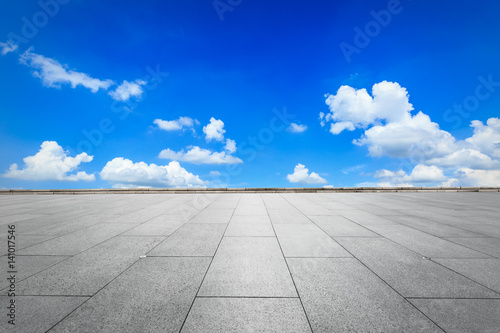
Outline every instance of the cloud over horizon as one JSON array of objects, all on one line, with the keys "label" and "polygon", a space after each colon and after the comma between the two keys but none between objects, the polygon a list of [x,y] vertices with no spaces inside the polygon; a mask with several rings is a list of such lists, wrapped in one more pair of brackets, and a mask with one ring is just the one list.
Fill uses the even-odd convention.
[{"label": "cloud over horizon", "polygon": [[209,183],[200,179],[199,176],[192,174],[182,167],[177,161],[173,161],[168,164],[163,166],[152,163],[148,164],[144,162],[138,162],[134,163],[132,160],[121,157],[117,157],[107,163],[100,172],[100,178],[111,183],[120,184],[121,187],[126,186],[137,186],[170,187],[204,187]]},{"label": "cloud over horizon", "polygon": [[[460,173],[461,177],[455,178],[455,185],[479,183],[480,174],[491,178],[491,173],[479,171],[484,170],[498,169],[500,165],[500,121],[497,117],[488,119],[486,125],[476,119],[470,123],[474,131],[472,136],[464,140],[458,140],[450,133],[442,129],[426,114],[420,111],[412,115],[413,106],[410,102],[407,90],[395,82],[383,81],[373,85],[371,97],[365,89],[357,89],[347,86],[340,87],[335,95],[326,95],[326,103],[330,109],[329,113],[320,113],[320,126],[330,125],[329,132],[338,136],[342,131],[360,129],[364,131],[360,138],[352,140],[354,145],[367,146],[369,157],[386,157],[405,160],[416,165],[410,176],[401,170],[390,173],[386,170],[379,170],[375,177],[384,175],[385,184],[400,183],[417,183],[427,175],[429,181],[440,182],[446,180],[442,170],[439,174],[438,170],[444,169],[450,177],[460,170],[468,170]],[[419,171],[419,179],[412,174]]]},{"label": "cloud over horizon", "polygon": [[79,154],[74,157],[68,156],[68,152],[64,151],[62,147],[55,141],[44,141],[41,145],[39,150],[35,155],[26,157],[23,160],[25,165],[21,170],[16,163],[10,165],[9,170],[1,176],[3,177],[23,180],[42,181],[50,180],[61,181],[95,181],[95,175],[80,171],[76,173],[70,174],[72,172],[76,171],[78,167],[81,163],[91,162],[94,158],[84,153]]},{"label": "cloud over horizon", "polygon": [[309,169],[305,167],[305,165],[299,163],[295,166],[293,174],[287,174],[287,178],[289,182],[293,183],[306,184],[310,185],[311,184],[326,184],[327,180],[323,178],[318,174],[314,172],[309,173]]}]

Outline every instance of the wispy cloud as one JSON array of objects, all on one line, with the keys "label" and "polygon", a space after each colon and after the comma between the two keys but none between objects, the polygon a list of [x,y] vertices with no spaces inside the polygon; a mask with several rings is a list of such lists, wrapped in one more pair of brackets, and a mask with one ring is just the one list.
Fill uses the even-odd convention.
[{"label": "wispy cloud", "polygon": [[18,49],[18,45],[17,45],[13,43],[10,40],[6,42],[0,42],[0,53],[1,55],[5,55]]},{"label": "wispy cloud", "polygon": [[347,174],[360,171],[361,170],[367,166],[363,164],[361,165],[357,165],[342,169],[341,171],[343,174]]},{"label": "wispy cloud", "polygon": [[224,151],[222,152],[214,152],[210,150],[201,148],[197,146],[189,147],[188,146],[189,150],[185,151],[183,150],[176,152],[170,149],[165,149],[160,152],[159,158],[186,162],[196,164],[233,164],[244,163],[241,159],[234,156],[229,152]]},{"label": "wispy cloud", "polygon": [[35,70],[33,73],[34,76],[40,78],[45,86],[50,87],[59,88],[64,84],[69,84],[73,88],[74,88],[80,85],[90,90],[95,93],[100,89],[106,90],[115,83],[111,80],[102,80],[90,77],[88,74],[69,69],[68,66],[60,64],[58,61],[32,52],[32,47],[20,55],[20,62]]},{"label": "wispy cloud", "polygon": [[194,125],[198,125],[199,121],[195,119],[188,117],[179,117],[178,119],[174,120],[168,120],[156,119],[152,122],[155,124],[161,129],[167,131],[176,131],[186,129],[193,129]]}]

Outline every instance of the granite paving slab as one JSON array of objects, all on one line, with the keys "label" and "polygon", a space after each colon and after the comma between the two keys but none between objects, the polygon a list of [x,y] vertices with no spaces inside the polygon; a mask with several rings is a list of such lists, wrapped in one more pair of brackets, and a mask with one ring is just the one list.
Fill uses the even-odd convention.
[{"label": "granite paving slab", "polygon": [[225,332],[229,333],[252,332],[274,332],[279,333],[283,332],[298,333],[312,332],[299,299],[297,298],[197,298],[194,303],[181,332],[186,333],[210,333]]},{"label": "granite paving slab", "polygon": [[209,269],[198,295],[203,296],[228,296],[251,297],[298,297],[276,238],[272,237],[224,237]]},{"label": "granite paving slab", "polygon": [[288,258],[288,262],[296,285],[314,332],[442,332],[439,328],[406,300],[355,259],[351,258]]}]

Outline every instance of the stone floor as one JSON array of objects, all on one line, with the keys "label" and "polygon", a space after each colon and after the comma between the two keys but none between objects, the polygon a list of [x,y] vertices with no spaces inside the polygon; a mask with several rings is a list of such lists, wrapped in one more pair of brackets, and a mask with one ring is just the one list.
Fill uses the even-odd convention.
[{"label": "stone floor", "polygon": [[[0,262],[1,316],[0,331],[7,332],[416,332],[500,332],[500,193],[491,193],[432,193],[200,194],[62,195],[0,196],[0,229],[2,258]],[[15,225],[15,283],[10,287],[7,242],[9,225]],[[10,300],[15,299],[15,326],[7,324]],[[15,287],[15,298],[7,296],[11,287]]]}]

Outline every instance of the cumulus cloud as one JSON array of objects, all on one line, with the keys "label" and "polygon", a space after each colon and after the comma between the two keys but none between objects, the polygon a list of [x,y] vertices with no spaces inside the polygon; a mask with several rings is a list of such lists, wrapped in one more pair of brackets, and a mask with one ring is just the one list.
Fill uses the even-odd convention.
[{"label": "cumulus cloud", "polygon": [[500,168],[500,161],[494,160],[489,156],[484,154],[477,150],[468,148],[465,148],[455,151],[448,155],[441,157],[435,158],[425,161],[426,164],[435,165],[446,168],[451,168],[466,167],[476,169],[491,169]]},{"label": "cumulus cloud", "polygon": [[121,187],[124,186],[139,186],[143,187],[152,186],[156,187],[160,186],[167,187],[203,187],[209,183],[202,180],[198,176],[193,174],[182,168],[177,161],[173,161],[168,164],[163,166],[154,164],[148,164],[144,162],[139,162],[135,163],[127,158],[119,157],[107,162],[100,174],[101,179],[117,184]]},{"label": "cumulus cloud", "polygon": [[292,133],[302,133],[307,130],[307,126],[305,125],[298,124],[294,123],[291,123],[287,129],[287,131],[291,132]]},{"label": "cumulus cloud", "polygon": [[323,184],[327,183],[327,180],[323,178],[318,174],[314,172],[309,173],[309,169],[302,164],[299,163],[295,166],[293,174],[288,174],[287,177],[288,181],[292,183],[311,184]]},{"label": "cumulus cloud", "polygon": [[20,55],[20,62],[35,70],[33,73],[34,76],[40,78],[45,86],[50,87],[60,88],[62,84],[70,84],[72,88],[80,85],[90,90],[95,93],[100,89],[107,89],[115,83],[111,80],[101,80],[91,77],[87,74],[68,69],[68,66],[60,64],[58,61],[32,52],[32,47]]},{"label": "cumulus cloud", "polygon": [[185,129],[193,129],[193,128],[195,124],[199,124],[199,121],[195,119],[189,118],[191,117],[180,117],[176,120],[169,120],[155,119],[154,122],[158,127],[159,128],[166,131],[175,131]]},{"label": "cumulus cloud", "polygon": [[221,142],[224,138],[224,133],[226,132],[224,129],[224,124],[222,120],[217,120],[213,117],[211,117],[209,124],[203,127],[203,132],[205,133],[206,137],[206,141],[208,142],[212,141],[212,140]]},{"label": "cumulus cloud", "polygon": [[357,128],[366,129],[363,135],[352,143],[358,145],[367,145],[370,156],[376,157],[385,156],[396,158],[407,158],[412,156],[425,154],[427,158],[443,156],[453,151],[455,143],[454,137],[449,133],[440,129],[438,124],[431,121],[429,116],[421,112],[412,115],[413,106],[409,102],[409,97],[407,91],[397,83],[384,81],[373,85],[371,97],[365,89],[357,90],[348,86],[341,86],[335,95],[327,95],[326,102],[331,112],[325,114],[320,114],[320,120],[324,123],[331,122],[330,130],[331,134],[338,134],[345,130],[353,131]]},{"label": "cumulus cloud", "polygon": [[466,142],[470,144],[481,152],[489,155],[495,158],[500,159],[500,118],[491,118],[487,120],[487,125],[484,125],[482,121],[475,120],[471,122],[471,126],[474,130],[473,136],[465,140]]},{"label": "cumulus cloud", "polygon": [[478,186],[483,187],[496,186],[496,187],[500,186],[500,170],[482,170],[466,168],[460,168],[454,172],[454,178],[446,185],[451,186]]},{"label": "cumulus cloud", "polygon": [[114,100],[121,101],[128,101],[132,97],[140,98],[142,96],[143,90],[142,86],[148,82],[139,79],[132,82],[127,82],[129,81],[124,80],[122,84],[118,86],[115,90],[108,93]]},{"label": "cumulus cloud", "polygon": [[95,176],[82,171],[71,174],[70,173],[75,171],[81,163],[90,162],[94,158],[84,153],[79,154],[74,157],[70,157],[66,151],[54,141],[44,141],[38,153],[33,156],[29,156],[23,159],[25,166],[20,170],[17,164],[12,164],[7,172],[1,176],[5,177],[24,180],[32,180],[79,181],[95,181]]},{"label": "cumulus cloud", "polygon": [[13,43],[10,40],[6,42],[0,42],[0,53],[1,55],[5,55],[16,50],[18,47],[19,46]]},{"label": "cumulus cloud", "polygon": [[384,169],[376,171],[374,178],[378,178],[382,181],[377,186],[412,186],[413,183],[438,183],[443,182],[448,180],[441,169],[435,166],[429,166],[418,164],[420,165],[415,166],[411,173],[409,174],[402,170],[392,171]]},{"label": "cumulus cloud", "polygon": [[236,142],[234,140],[228,139],[226,140],[225,149],[229,154],[236,152]]},{"label": "cumulus cloud", "polygon": [[341,86],[338,90],[336,95],[326,95],[326,104],[330,107],[330,112],[322,117],[326,122],[330,121],[334,124],[337,122],[345,123],[340,127],[349,128],[365,128],[370,125],[381,123],[382,121],[395,122],[406,120],[410,117],[410,112],[414,107],[409,103],[407,90],[396,83],[384,81],[373,85],[372,92],[373,97],[369,95],[365,88],[357,90],[349,86]]},{"label": "cumulus cloud", "polygon": [[176,152],[170,149],[165,149],[160,152],[159,158],[168,159],[170,160],[187,162],[195,164],[235,164],[244,162],[241,159],[234,156],[227,152],[214,152],[207,149],[203,149],[197,146],[189,147],[190,149],[186,151],[182,150],[178,152]]},{"label": "cumulus cloud", "polygon": [[[482,176],[494,181],[490,172],[484,172],[480,170],[492,170],[500,168],[500,118],[489,118],[486,123],[476,120],[472,121],[473,135],[465,140],[457,140],[448,132],[443,130],[426,114],[420,111],[413,114],[413,106],[409,102],[408,92],[397,83],[384,81],[374,85],[370,94],[364,89],[357,89],[347,86],[341,86],[335,95],[326,95],[326,103],[329,108],[329,113],[319,113],[320,123],[323,127],[329,123],[331,133],[336,135],[345,130],[363,129],[364,131],[360,138],[353,140],[353,144],[367,147],[369,156],[399,158],[405,159],[417,165],[410,175],[399,175],[399,171],[387,177],[386,184],[406,184],[422,182],[414,173],[425,166],[427,172],[445,169],[449,175],[462,169],[458,176],[454,175],[456,184],[472,183]],[[431,177],[430,181],[439,181],[442,171],[435,174],[435,179]],[[443,183],[451,183],[446,179]]]}]

